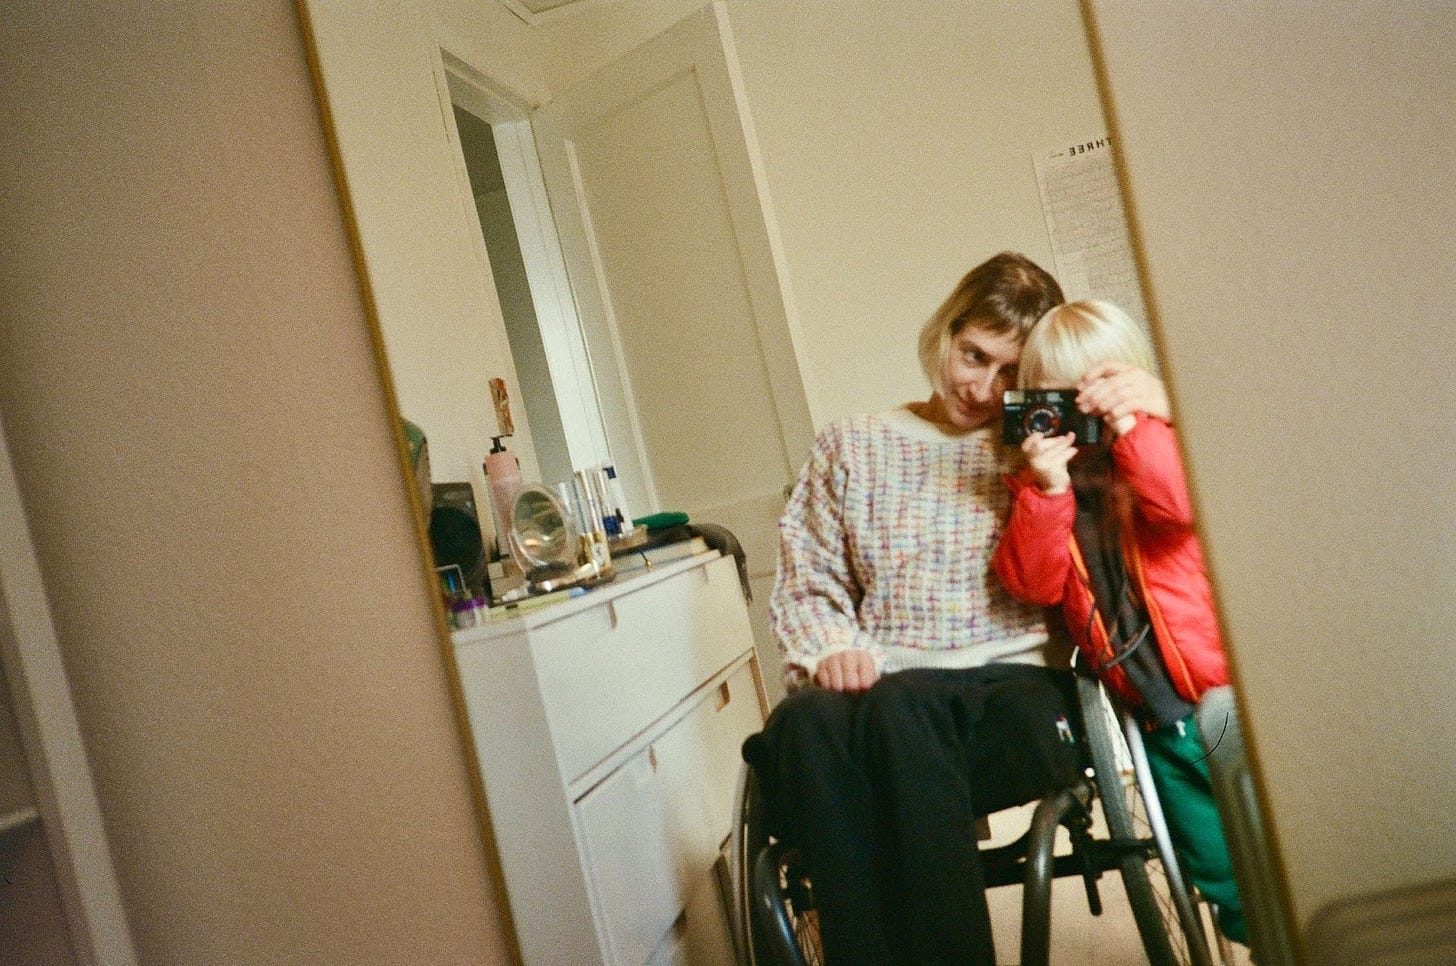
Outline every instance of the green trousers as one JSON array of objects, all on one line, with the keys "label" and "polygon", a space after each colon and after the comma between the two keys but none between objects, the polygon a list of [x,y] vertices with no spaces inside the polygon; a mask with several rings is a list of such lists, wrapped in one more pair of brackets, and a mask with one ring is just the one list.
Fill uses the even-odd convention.
[{"label": "green trousers", "polygon": [[1229,853],[1216,806],[1204,748],[1193,715],[1178,723],[1142,734],[1154,782],[1185,877],[1217,908],[1219,929],[1229,938],[1247,945],[1248,938]]}]

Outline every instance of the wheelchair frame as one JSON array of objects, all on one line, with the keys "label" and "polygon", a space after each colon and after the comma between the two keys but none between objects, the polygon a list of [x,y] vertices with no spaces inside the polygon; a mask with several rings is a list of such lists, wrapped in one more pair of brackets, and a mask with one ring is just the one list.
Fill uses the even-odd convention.
[{"label": "wheelchair frame", "polygon": [[[1147,764],[1138,726],[1095,679],[1077,674],[1076,687],[1090,766],[1086,777],[1070,787],[1049,794],[1037,804],[1028,831],[1012,843],[980,850],[986,888],[1023,885],[1020,966],[1047,966],[1050,954],[1051,884],[1056,877],[1082,876],[1090,909],[1097,916],[1103,910],[1097,884],[1104,872],[1120,873],[1145,953],[1153,966],[1212,966],[1204,919],[1180,871]],[[817,923],[812,912],[812,882],[797,853],[768,836],[756,778],[746,763],[740,772],[731,847],[730,880],[733,892],[732,927],[737,960],[743,966],[814,966],[822,961],[817,945]],[[1099,799],[1108,834],[1104,839],[1091,834],[1093,801]],[[1054,855],[1058,827],[1068,830],[1072,853]],[[1119,750],[1130,752],[1135,782],[1124,782]],[[1148,830],[1138,828],[1137,805],[1145,808]],[[1119,734],[1106,710],[1109,705],[1123,726]],[[1222,940],[1217,948],[1226,963],[1230,948]],[[1118,788],[1118,794],[1102,794],[1107,788]]]}]

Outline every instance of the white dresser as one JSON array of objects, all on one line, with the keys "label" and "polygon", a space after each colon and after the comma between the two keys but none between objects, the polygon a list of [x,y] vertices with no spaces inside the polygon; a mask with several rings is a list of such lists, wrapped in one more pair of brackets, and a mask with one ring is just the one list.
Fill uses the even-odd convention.
[{"label": "white dresser", "polygon": [[733,559],[709,554],[667,564],[602,585],[584,596],[453,635],[455,654],[515,929],[526,966],[665,963],[732,964],[733,952],[715,866],[730,828],[741,741],[761,726],[767,708],[745,603]]}]

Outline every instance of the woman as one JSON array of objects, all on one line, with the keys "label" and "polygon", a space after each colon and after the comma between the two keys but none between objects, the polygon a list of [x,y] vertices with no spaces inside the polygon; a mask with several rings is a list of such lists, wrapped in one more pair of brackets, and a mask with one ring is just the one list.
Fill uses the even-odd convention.
[{"label": "woman", "polygon": [[1064,644],[1050,640],[1042,610],[1006,595],[988,568],[1010,505],[1002,477],[1013,454],[999,443],[1002,393],[1014,387],[1022,343],[1036,319],[1063,300],[1055,279],[1024,256],[1004,252],[971,270],[921,330],[919,359],[933,389],[929,400],[833,424],[820,434],[780,523],[781,555],[769,613],[793,690],[743,752],[761,780],[775,832],[805,851],[814,880],[826,958],[832,964],[995,963],[975,835],[976,817],[1035,798],[1075,780],[1080,756],[1066,740],[1074,706]]}]

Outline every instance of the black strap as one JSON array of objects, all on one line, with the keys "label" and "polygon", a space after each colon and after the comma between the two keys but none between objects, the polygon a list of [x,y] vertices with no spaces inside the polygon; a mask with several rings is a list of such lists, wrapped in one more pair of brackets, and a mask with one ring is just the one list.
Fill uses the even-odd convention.
[{"label": "black strap", "polygon": [[1104,663],[1091,662],[1093,671],[1098,674],[1120,666],[1144,702],[1133,713],[1147,724],[1162,726],[1182,721],[1195,709],[1176,692],[1159,651],[1151,623],[1145,607],[1134,593],[1122,553],[1118,515],[1109,494],[1112,477],[1110,456],[1105,453],[1087,455],[1073,480],[1076,503],[1074,534],[1086,566],[1095,605],[1084,633],[1090,637],[1091,623],[1101,614],[1113,655]]}]

